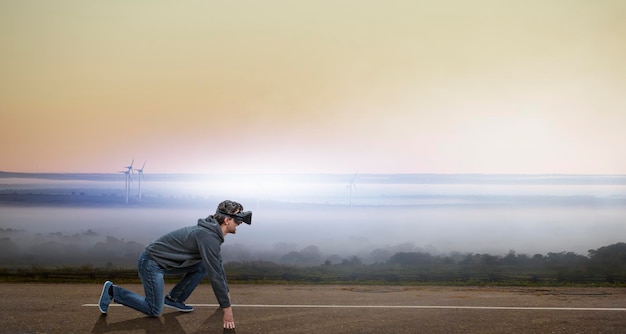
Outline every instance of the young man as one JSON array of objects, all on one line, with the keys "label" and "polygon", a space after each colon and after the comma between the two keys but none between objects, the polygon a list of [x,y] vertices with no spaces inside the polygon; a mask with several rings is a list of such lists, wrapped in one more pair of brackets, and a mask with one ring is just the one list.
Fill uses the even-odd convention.
[{"label": "young man", "polygon": [[[140,256],[138,262],[138,272],[145,291],[145,297],[115,285],[109,281],[104,283],[99,302],[99,310],[106,315],[110,303],[114,300],[118,303],[132,308],[152,317],[160,316],[164,306],[183,312],[192,312],[194,307],[183,304],[207,273],[215,295],[224,313],[223,320],[224,328],[231,329],[235,328],[233,312],[231,306],[228,286],[221,258],[221,246],[226,235],[230,233],[235,234],[238,226],[243,222],[250,225],[252,212],[243,210],[243,206],[237,202],[226,200],[219,204],[215,214],[203,219],[199,219],[197,225],[181,228],[171,232],[153,241]],[[165,274],[184,274],[184,276],[167,295],[164,295],[164,278]]]}]

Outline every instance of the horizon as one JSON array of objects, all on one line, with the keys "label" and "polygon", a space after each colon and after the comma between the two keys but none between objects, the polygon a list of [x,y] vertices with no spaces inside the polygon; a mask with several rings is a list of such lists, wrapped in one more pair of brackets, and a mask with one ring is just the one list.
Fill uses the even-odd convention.
[{"label": "horizon", "polygon": [[[221,171],[219,172],[168,172],[146,173],[152,175],[244,175],[266,175],[270,176],[275,175],[345,175],[349,176],[358,175],[405,175],[428,176],[426,175],[443,176],[578,176],[582,177],[591,176],[616,176],[614,177],[626,176],[626,173],[622,174],[618,173],[615,174],[611,173],[491,173],[469,172],[452,172],[448,173],[424,172],[381,172],[377,173],[341,172],[235,172]],[[0,174],[29,175],[118,175],[124,171],[97,172],[83,171],[40,171],[34,172],[32,171],[0,170]]]},{"label": "horizon", "polygon": [[[142,173],[141,178],[143,182],[188,182],[193,181],[207,183],[217,182],[226,186],[229,183],[239,185],[247,183],[264,184],[272,183],[285,185],[289,183],[300,184],[304,183],[313,184],[344,183],[349,184],[403,184],[407,185],[428,184],[434,184],[517,185],[564,185],[569,184],[594,185],[626,185],[626,175],[594,174],[492,174],[470,173],[449,174],[421,173],[356,173],[220,173]],[[0,171],[0,179],[23,179],[60,181],[62,180],[116,182],[124,178],[124,172],[110,173],[42,173],[10,172]],[[138,181],[139,173],[129,173],[130,180]]]}]

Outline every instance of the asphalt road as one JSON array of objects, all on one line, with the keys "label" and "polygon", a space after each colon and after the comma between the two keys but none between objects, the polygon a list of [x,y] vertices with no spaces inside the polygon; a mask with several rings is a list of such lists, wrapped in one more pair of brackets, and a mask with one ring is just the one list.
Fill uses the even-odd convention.
[{"label": "asphalt road", "polygon": [[[140,313],[122,306],[111,306],[107,316],[101,316],[96,304],[101,288],[101,284],[4,284],[0,285],[1,304],[0,333],[263,333],[568,333],[626,333],[626,288],[531,288],[499,287],[431,287],[287,285],[230,285],[237,329],[225,332],[222,328],[222,316],[209,285],[203,283],[187,301],[197,309],[189,314],[166,309],[160,318],[149,318]],[[132,290],[142,291],[141,285],[125,285]]]}]

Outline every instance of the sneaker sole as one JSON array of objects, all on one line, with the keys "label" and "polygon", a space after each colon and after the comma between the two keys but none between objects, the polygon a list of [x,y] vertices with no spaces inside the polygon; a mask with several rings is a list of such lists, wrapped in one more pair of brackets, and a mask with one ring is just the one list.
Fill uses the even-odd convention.
[{"label": "sneaker sole", "polygon": [[109,287],[113,284],[109,285],[105,284],[109,282],[110,281],[108,281],[104,283],[103,286],[99,301],[98,303],[98,307],[101,313],[103,314],[107,314],[107,311],[103,310],[100,305],[100,301],[106,292],[108,295],[108,287]]}]

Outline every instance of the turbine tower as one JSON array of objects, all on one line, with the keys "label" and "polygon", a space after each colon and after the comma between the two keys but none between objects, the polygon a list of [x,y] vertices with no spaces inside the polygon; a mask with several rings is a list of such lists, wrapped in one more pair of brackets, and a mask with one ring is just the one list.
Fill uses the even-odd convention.
[{"label": "turbine tower", "polygon": [[353,189],[356,190],[356,185],[355,181],[358,171],[353,175],[353,176],[348,186],[349,190],[349,206],[352,207],[352,195]]},{"label": "turbine tower", "polygon": [[132,181],[131,177],[131,173],[133,173],[133,166],[134,160],[133,158],[130,165],[125,167],[127,171],[123,171],[121,172],[125,174],[125,201],[128,205],[129,196],[129,192],[130,184]]},{"label": "turbine tower", "polygon": [[145,167],[146,162],[145,160],[141,168],[139,169],[135,169],[138,173],[138,190],[139,188],[138,197],[139,201],[141,201],[142,198],[141,183],[143,177],[143,171]]}]

